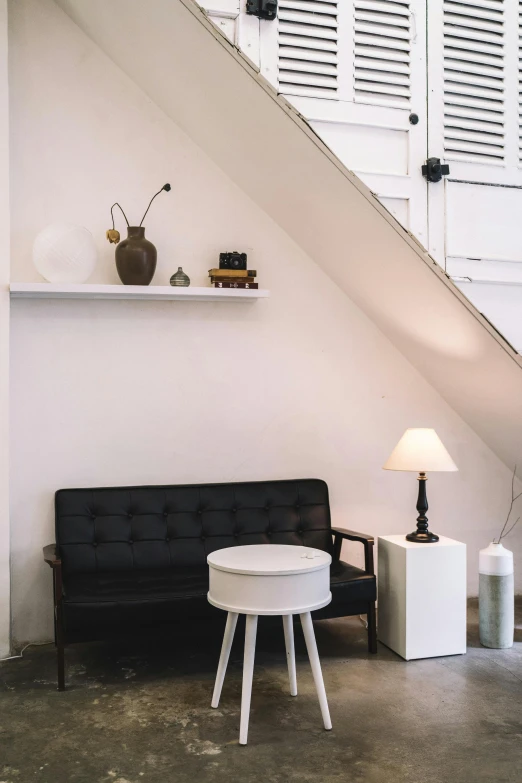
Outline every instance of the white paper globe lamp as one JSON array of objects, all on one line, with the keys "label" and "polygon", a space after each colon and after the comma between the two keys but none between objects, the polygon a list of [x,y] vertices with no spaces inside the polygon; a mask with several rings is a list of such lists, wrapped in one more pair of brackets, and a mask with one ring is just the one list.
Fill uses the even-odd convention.
[{"label": "white paper globe lamp", "polygon": [[90,277],[95,267],[97,259],[97,253],[92,234],[84,227],[78,225],[62,223],[53,223],[40,232],[35,239],[33,247],[33,262],[37,270],[44,279],[52,283],[83,283]]}]

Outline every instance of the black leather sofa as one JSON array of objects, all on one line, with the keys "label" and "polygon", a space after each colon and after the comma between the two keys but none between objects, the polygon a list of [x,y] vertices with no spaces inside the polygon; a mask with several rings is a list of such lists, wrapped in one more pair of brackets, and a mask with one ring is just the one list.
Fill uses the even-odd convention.
[{"label": "black leather sofa", "polygon": [[[373,537],[331,526],[328,489],[324,481],[316,479],[211,484],[58,490],[55,497],[56,543],[44,548],[44,558],[53,569],[55,633],[58,667],[58,689],[65,689],[64,646],[74,642],[104,638],[120,630],[139,632],[145,629],[222,614],[207,602],[208,578],[207,555],[214,550],[237,545],[274,544],[304,545],[324,550],[332,554],[331,579],[332,603],[314,614],[314,620],[360,614],[368,615],[368,650],[376,653],[376,631],[375,612],[376,584],[373,561]],[[342,539],[359,542],[364,546],[365,570],[340,561]]]}]

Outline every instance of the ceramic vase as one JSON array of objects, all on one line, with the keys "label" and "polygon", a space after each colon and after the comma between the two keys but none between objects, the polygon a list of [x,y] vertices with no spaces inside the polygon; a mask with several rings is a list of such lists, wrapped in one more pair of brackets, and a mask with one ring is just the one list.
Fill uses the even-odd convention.
[{"label": "ceramic vase", "polygon": [[179,286],[186,287],[190,285],[190,279],[187,274],[183,272],[182,267],[178,267],[177,272],[171,276],[170,281],[170,286]]},{"label": "ceramic vase", "polygon": [[502,544],[493,542],[479,553],[479,631],[481,644],[486,647],[500,649],[512,647],[514,636],[514,580],[513,553],[505,548]]},{"label": "ceramic vase", "polygon": [[129,226],[127,230],[128,234],[126,239],[122,240],[117,246],[115,252],[116,265],[119,277],[124,285],[149,285],[155,273],[157,260],[157,253],[156,248],[150,241],[145,238],[145,227]]}]

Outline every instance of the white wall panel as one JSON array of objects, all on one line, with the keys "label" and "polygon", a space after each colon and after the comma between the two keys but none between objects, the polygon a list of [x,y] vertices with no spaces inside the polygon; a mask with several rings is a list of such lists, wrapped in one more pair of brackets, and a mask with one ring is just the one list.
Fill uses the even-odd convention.
[{"label": "white wall panel", "polygon": [[522,189],[517,188],[499,187],[449,181],[445,182],[446,203],[446,255],[454,257],[458,256],[477,259],[494,259],[517,262],[522,262],[522,233],[520,229],[522,216]]},{"label": "white wall panel", "polygon": [[522,282],[518,284],[510,284],[458,281],[459,287],[480,312],[484,313],[495,326],[510,342],[518,352],[522,353]]},{"label": "white wall panel", "polygon": [[321,122],[311,122],[312,126],[335,154],[342,160],[351,160],[353,169],[360,173],[374,173],[392,175],[407,175],[409,160],[409,135],[407,130],[396,130],[360,124],[353,124]]},{"label": "white wall panel", "polygon": [[408,227],[410,223],[410,203],[408,199],[394,198],[380,195],[379,199],[381,202],[396,219],[404,226]]},{"label": "white wall panel", "polygon": [[204,0],[199,4],[204,8],[207,13],[209,18],[228,39],[233,43],[237,43],[238,33],[238,26],[240,10],[240,0]]},{"label": "white wall panel", "polygon": [[237,18],[231,18],[220,15],[209,14],[209,17],[214,24],[221,30],[232,43],[236,43],[237,37]]},{"label": "white wall panel", "polygon": [[214,15],[227,14],[237,16],[240,11],[240,0],[203,0],[198,4],[205,9],[209,15]]}]

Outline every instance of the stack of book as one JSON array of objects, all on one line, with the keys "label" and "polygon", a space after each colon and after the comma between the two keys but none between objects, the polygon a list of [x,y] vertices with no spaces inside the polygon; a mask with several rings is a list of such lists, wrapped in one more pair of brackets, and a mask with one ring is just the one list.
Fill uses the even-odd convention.
[{"label": "stack of book", "polygon": [[243,270],[214,268],[209,270],[209,274],[211,285],[216,288],[254,289],[258,289],[258,284],[256,281],[257,272],[254,270]]}]

